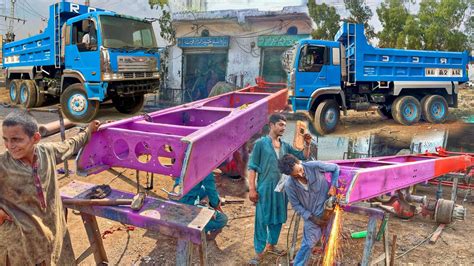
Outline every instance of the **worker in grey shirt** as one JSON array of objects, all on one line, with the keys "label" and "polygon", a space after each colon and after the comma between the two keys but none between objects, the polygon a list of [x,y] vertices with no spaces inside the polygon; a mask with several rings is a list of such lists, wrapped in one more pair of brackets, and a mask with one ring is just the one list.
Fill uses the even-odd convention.
[{"label": "worker in grey shirt", "polygon": [[[303,217],[304,221],[304,227],[302,245],[295,258],[294,265],[305,265],[308,261],[310,257],[312,249],[321,237],[322,231],[325,227],[327,221],[322,219],[325,201],[331,196],[336,194],[336,189],[338,185],[339,167],[337,164],[314,161],[302,162],[290,154],[288,154],[279,159],[279,168],[281,173],[292,176],[285,184],[285,190],[292,206],[296,213]],[[324,174],[326,172],[332,173],[331,184],[327,181]]]}]

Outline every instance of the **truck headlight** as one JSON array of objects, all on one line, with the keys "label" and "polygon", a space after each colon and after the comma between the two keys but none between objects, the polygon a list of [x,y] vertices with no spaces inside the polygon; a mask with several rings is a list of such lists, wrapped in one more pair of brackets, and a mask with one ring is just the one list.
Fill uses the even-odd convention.
[{"label": "truck headlight", "polygon": [[104,73],[103,75],[103,79],[104,81],[115,80],[119,80],[124,78],[123,73]]},{"label": "truck headlight", "polygon": [[153,78],[159,78],[160,77],[160,73],[158,72],[153,72]]}]

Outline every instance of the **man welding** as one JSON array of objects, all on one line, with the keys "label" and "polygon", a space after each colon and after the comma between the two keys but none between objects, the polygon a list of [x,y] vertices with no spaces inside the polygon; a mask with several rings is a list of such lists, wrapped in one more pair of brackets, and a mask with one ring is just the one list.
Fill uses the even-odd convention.
[{"label": "man welding", "polygon": [[[308,261],[310,257],[312,249],[322,236],[322,229],[324,229],[329,219],[328,215],[324,215],[325,206],[332,205],[335,199],[336,189],[338,187],[339,167],[337,164],[314,161],[301,162],[294,155],[288,154],[279,159],[278,166],[281,173],[292,176],[285,184],[285,189],[289,200],[293,208],[304,220],[304,227],[302,245],[294,260],[294,265],[305,265]],[[331,183],[329,184],[324,175],[325,172],[331,172]]]}]

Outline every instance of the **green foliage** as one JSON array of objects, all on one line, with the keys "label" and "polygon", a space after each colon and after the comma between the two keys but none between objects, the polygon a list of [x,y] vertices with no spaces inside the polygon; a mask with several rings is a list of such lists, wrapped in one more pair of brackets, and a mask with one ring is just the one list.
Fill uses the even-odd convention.
[{"label": "green foliage", "polygon": [[160,26],[160,36],[164,39],[168,41],[169,43],[174,44],[176,40],[176,33],[172,25],[172,21],[171,14],[167,9],[168,4],[168,0],[148,0],[149,4],[151,8],[155,8],[160,10],[161,14],[158,20],[158,22]]},{"label": "green foliage", "polygon": [[379,39],[379,47],[399,48],[403,48],[402,41],[398,39],[399,34],[403,33],[405,23],[408,17],[411,16],[408,11],[404,5],[403,0],[385,0],[381,5],[376,11],[378,15],[383,28],[383,30],[376,35]]},{"label": "green foliage", "polygon": [[310,0],[308,3],[308,8],[310,17],[312,18],[316,25],[316,29],[312,31],[312,36],[314,39],[329,40],[333,40],[335,35],[339,29],[339,23],[341,19],[339,15],[337,14],[336,9],[325,4],[316,4],[314,0]]},{"label": "green foliage", "polygon": [[467,1],[459,0],[443,0],[439,1],[431,0],[422,0],[420,4],[420,10],[417,16],[419,21],[420,28],[422,32],[421,37],[424,47],[424,49],[435,50],[439,50],[458,51],[467,49],[467,36],[459,30],[464,18],[464,14],[468,6]]},{"label": "green foliage", "polygon": [[[377,34],[380,47],[389,47],[415,49],[433,50],[461,51],[469,48],[469,40],[472,40],[472,32],[468,35],[460,31],[462,25],[465,18],[464,14],[470,5],[472,9],[472,0],[421,0],[419,12],[415,15],[409,14],[405,5],[406,0],[385,0],[377,10],[378,15],[384,29]],[[465,26],[467,32],[469,32],[469,27],[474,27],[471,16]]]},{"label": "green foliage", "polygon": [[374,27],[368,23],[371,18],[372,18],[373,14],[372,10],[366,5],[364,0],[344,0],[345,5],[346,9],[350,12],[350,16],[348,19],[348,21],[353,23],[364,24],[365,34],[368,40],[372,40],[375,36]]}]

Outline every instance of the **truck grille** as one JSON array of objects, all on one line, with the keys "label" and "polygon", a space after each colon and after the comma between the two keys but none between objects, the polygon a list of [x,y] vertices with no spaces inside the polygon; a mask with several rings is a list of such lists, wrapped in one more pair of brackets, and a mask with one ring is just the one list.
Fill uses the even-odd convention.
[{"label": "truck grille", "polygon": [[152,57],[148,57],[128,56],[119,56],[118,59],[118,71],[121,72],[143,72],[156,71],[157,66],[157,62],[156,58]]},{"label": "truck grille", "polygon": [[149,78],[153,77],[153,72],[124,72],[123,74],[125,79],[132,79],[145,78]]}]

